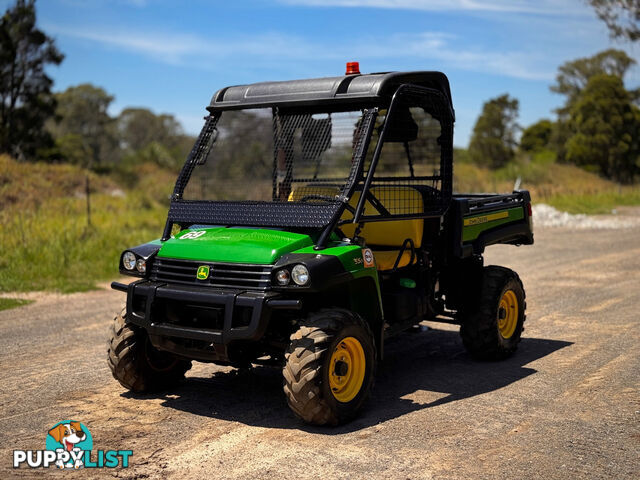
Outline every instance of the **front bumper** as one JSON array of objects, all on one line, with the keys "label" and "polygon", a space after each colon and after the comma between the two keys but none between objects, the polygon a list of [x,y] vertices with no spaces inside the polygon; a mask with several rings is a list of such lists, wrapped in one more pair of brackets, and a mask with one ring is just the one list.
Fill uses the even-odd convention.
[{"label": "front bumper", "polygon": [[302,305],[300,300],[285,299],[278,292],[227,289],[171,284],[144,279],[127,285],[114,282],[112,288],[127,292],[127,321],[146,330],[153,345],[158,348],[191,358],[210,361],[228,361],[227,347],[233,342],[255,342],[260,340],[267,329],[274,309],[300,309]]}]

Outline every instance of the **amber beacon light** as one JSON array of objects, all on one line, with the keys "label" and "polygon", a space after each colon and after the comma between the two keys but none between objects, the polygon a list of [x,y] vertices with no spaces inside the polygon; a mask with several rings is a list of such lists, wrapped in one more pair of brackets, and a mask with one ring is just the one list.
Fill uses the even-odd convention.
[{"label": "amber beacon light", "polygon": [[347,62],[346,65],[346,75],[359,74],[360,74],[359,63],[360,62]]}]

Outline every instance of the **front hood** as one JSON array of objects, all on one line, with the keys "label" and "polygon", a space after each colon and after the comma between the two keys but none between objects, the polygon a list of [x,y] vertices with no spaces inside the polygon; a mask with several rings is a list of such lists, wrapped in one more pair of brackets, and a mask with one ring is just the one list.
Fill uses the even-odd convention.
[{"label": "front hood", "polygon": [[183,230],[163,244],[157,257],[174,258],[214,262],[244,263],[259,264],[272,264],[285,254],[312,245],[312,240],[308,235],[276,230],[219,227]]}]

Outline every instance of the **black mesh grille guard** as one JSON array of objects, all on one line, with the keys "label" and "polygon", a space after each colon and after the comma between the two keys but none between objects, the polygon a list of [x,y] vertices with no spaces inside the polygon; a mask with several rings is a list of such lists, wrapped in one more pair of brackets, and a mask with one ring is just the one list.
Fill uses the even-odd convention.
[{"label": "black mesh grille guard", "polygon": [[168,217],[171,222],[190,224],[233,225],[240,226],[288,227],[301,228],[322,228],[329,224],[340,207],[340,202],[326,205],[308,204],[289,202],[239,202],[217,201],[187,201],[173,200],[171,204]]}]

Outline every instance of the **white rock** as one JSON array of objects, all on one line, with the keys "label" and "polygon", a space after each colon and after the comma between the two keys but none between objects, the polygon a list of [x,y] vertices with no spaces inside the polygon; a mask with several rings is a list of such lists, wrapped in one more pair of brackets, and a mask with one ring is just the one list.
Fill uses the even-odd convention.
[{"label": "white rock", "polygon": [[608,218],[604,216],[596,216],[581,214],[575,215],[560,211],[546,204],[541,203],[532,205],[534,226],[549,227],[568,227],[578,229],[615,229],[632,228],[640,226],[640,218],[636,217],[614,217]]}]

